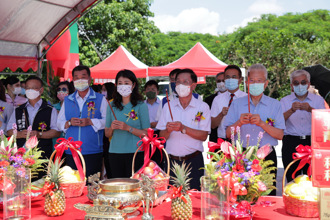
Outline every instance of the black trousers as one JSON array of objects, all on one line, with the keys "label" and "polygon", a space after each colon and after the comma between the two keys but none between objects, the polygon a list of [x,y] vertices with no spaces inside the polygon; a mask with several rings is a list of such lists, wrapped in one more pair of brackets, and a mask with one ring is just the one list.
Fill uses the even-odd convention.
[{"label": "black trousers", "polygon": [[104,136],[103,139],[103,157],[104,165],[106,172],[107,179],[108,179],[112,178],[110,166],[109,159],[109,149],[110,145],[109,138],[108,138]]},{"label": "black trousers", "polygon": [[[190,164],[191,170],[191,174],[190,172],[189,178],[192,178],[190,182],[190,189],[196,189],[200,191],[201,190],[201,186],[200,179],[204,174],[204,169],[200,169],[204,167],[204,161],[203,156],[201,151],[201,153],[192,158],[185,160],[186,165]],[[170,167],[172,167],[174,161],[180,165],[184,162],[183,161],[175,160],[174,160],[170,158],[170,163],[171,163]],[[172,171],[170,171],[170,176],[173,177],[174,177],[174,175]],[[170,180],[170,184],[172,185],[173,184]]]},{"label": "black trousers", "polygon": [[[109,159],[111,172],[112,178],[128,178],[132,176],[132,164],[134,153],[119,154],[117,153],[109,153]],[[135,159],[134,170],[134,172],[138,171],[142,166],[144,161],[144,153],[142,152],[138,152]]]},{"label": "black trousers", "polygon": [[[283,139],[282,152],[282,160],[284,167],[285,170],[289,163],[293,161],[292,154],[296,152],[296,148],[299,144],[306,145],[311,145],[311,137],[306,135],[306,139],[302,139],[298,136],[284,135]],[[293,181],[292,177],[292,173],[297,169],[299,162],[295,162],[297,163],[292,164],[288,170],[286,176],[287,182]],[[302,170],[298,171],[297,171],[295,176],[297,176],[301,174],[307,174],[308,165],[305,165]]]},{"label": "black trousers", "polygon": [[[103,153],[99,153],[97,154],[93,154],[83,155],[84,161],[85,159],[86,169],[86,176],[87,178],[91,175],[98,173],[96,172],[101,172],[102,166],[102,157]],[[77,170],[75,163],[71,154],[67,154],[66,157],[67,165],[71,167],[73,169]]]}]

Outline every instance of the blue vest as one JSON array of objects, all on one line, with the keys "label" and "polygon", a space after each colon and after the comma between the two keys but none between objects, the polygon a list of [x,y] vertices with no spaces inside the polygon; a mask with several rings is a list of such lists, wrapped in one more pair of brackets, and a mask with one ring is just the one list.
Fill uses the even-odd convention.
[{"label": "blue vest", "polygon": [[[76,99],[76,95],[77,91],[70,95],[66,97],[64,101],[65,109],[65,114],[66,120],[70,120],[72,118],[94,118],[101,119],[102,117],[100,110],[103,97],[103,95],[97,93],[90,88],[90,93],[85,103],[84,104],[81,113],[80,111],[78,103]],[[74,141],[82,141],[81,149],[82,149],[81,153],[84,155],[91,154],[95,154],[103,152],[103,141],[104,129],[95,132],[92,126],[78,127],[80,126],[70,126],[66,132],[65,138],[73,137]],[[87,104],[91,101],[95,103],[95,109],[88,111]],[[70,150],[67,150],[66,153],[71,154]]]}]

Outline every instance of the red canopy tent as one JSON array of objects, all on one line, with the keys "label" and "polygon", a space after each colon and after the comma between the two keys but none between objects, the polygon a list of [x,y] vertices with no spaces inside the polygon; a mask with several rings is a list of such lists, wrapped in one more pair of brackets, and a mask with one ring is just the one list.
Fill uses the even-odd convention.
[{"label": "red canopy tent", "polygon": [[224,70],[228,65],[217,58],[210,52],[199,42],[179,59],[167,65],[163,66],[149,67],[148,70],[148,76],[152,77],[153,76],[168,76],[170,71],[176,68],[190,68],[195,72],[198,77],[200,82],[203,78],[205,84],[205,76],[210,75],[215,75],[220,72]]},{"label": "red canopy tent", "polygon": [[127,69],[133,71],[138,78],[146,78],[148,66],[140,61],[129,52],[127,51],[125,47],[121,45],[107,58],[105,60],[91,68],[91,75],[95,83],[103,83],[114,80],[117,74],[120,70]]}]

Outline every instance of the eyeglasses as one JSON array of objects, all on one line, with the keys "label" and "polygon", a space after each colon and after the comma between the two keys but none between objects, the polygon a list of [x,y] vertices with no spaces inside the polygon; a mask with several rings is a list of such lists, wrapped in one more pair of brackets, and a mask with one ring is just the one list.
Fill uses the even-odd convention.
[{"label": "eyeglasses", "polygon": [[190,81],[186,80],[182,82],[178,81],[176,81],[176,85],[182,84],[188,86],[190,86],[192,83]]},{"label": "eyeglasses", "polygon": [[64,87],[62,88],[57,88],[58,93],[60,91],[67,92],[68,90],[68,89]]},{"label": "eyeglasses", "polygon": [[298,86],[299,84],[303,85],[303,86],[307,84],[308,82],[304,80],[300,81],[302,82],[297,81],[293,81],[293,83],[291,83],[295,86]]}]

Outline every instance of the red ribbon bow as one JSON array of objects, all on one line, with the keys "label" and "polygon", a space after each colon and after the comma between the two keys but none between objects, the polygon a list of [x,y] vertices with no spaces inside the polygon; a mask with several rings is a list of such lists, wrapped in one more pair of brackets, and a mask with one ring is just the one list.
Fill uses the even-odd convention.
[{"label": "red ribbon bow", "polygon": [[52,200],[54,200],[55,196],[54,195],[54,188],[55,184],[52,182],[50,185],[49,182],[45,182],[43,189],[43,196],[47,195],[48,194],[50,195]]},{"label": "red ribbon bow", "polygon": [[181,186],[178,188],[174,186],[173,185],[170,189],[170,192],[169,192],[171,196],[171,199],[178,198],[178,197],[183,200],[184,203],[187,203],[187,199],[183,196],[182,191],[182,186]]},{"label": "red ribbon bow", "polygon": [[82,166],[78,153],[74,150],[71,148],[75,148],[77,150],[81,151],[81,147],[82,143],[81,141],[73,141],[73,139],[74,138],[70,137],[67,139],[63,138],[59,138],[57,139],[57,143],[54,147],[57,152],[56,151],[55,160],[60,159],[62,156],[64,151],[69,149],[69,146],[71,146],[70,150],[75,163],[80,175],[80,180],[83,181],[85,180],[85,174],[84,174]]},{"label": "red ribbon bow", "polygon": [[[218,138],[217,141],[217,143],[212,142],[208,142],[209,153],[210,152],[215,152],[219,149],[221,148],[222,141],[223,143],[224,141],[224,140],[220,138]],[[210,155],[207,155],[207,158],[210,159],[213,157],[211,156],[210,158]]]},{"label": "red ribbon bow", "polygon": [[301,169],[308,163],[309,165],[307,172],[308,176],[311,176],[311,165],[312,151],[311,146],[305,145],[307,146],[299,145],[296,147],[296,151],[298,152],[292,154],[293,159],[300,159],[300,162],[297,168],[292,174],[292,178],[295,179],[295,175],[297,171]]},{"label": "red ribbon bow", "polygon": [[[149,128],[146,135],[139,141],[137,143],[138,148],[142,151],[144,151],[144,164],[140,170],[146,166],[154,153],[157,150],[155,149],[159,149],[161,154],[161,159],[162,157],[162,148],[164,148],[165,138],[161,137],[157,137],[156,133],[155,135],[153,129]],[[142,142],[141,146],[139,146],[139,143]],[[151,145],[151,154],[150,151],[150,143]]]}]

